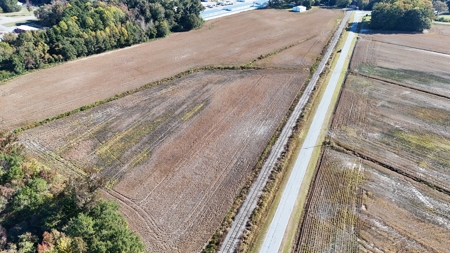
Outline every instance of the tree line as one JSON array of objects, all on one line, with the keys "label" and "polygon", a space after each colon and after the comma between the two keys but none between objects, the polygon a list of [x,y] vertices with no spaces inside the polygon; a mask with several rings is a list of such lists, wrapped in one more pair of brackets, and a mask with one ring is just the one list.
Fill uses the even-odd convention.
[{"label": "tree line", "polygon": [[419,31],[420,32],[425,29],[429,29],[431,27],[431,23],[434,16],[432,3],[428,0],[388,0],[390,1],[380,2],[375,4],[372,13],[371,21],[370,25],[372,29],[385,30]]},{"label": "tree line", "polygon": [[13,133],[1,132],[0,137],[0,252],[5,253],[91,253],[103,253],[144,252],[145,248],[139,237],[128,229],[126,221],[118,212],[119,206],[115,202],[100,200],[95,193],[97,188],[102,184],[95,170],[88,171],[88,176],[69,180],[51,170],[25,158],[23,146],[17,143],[17,138]]},{"label": "tree line", "polygon": [[101,53],[113,49],[120,48],[147,41],[155,38],[167,36],[171,32],[186,31],[200,27],[204,21],[199,17],[203,7],[198,0],[112,0],[108,2],[84,0],[55,0],[49,4],[45,4],[35,11],[35,15],[43,26],[48,27],[48,29],[17,34],[10,33],[5,35],[0,45],[0,80],[22,73],[27,70],[38,69],[50,64],[74,59],[78,57]]}]

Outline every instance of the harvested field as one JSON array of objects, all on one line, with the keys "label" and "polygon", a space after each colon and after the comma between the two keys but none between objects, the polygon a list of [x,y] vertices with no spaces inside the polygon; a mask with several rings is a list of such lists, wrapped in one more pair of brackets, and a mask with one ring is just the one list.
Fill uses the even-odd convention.
[{"label": "harvested field", "polygon": [[324,153],[309,201],[303,224],[300,229],[302,233],[295,252],[447,252],[450,238],[450,215],[448,211],[450,207],[450,197],[434,190],[429,187],[370,162],[350,155],[327,148]]},{"label": "harvested field", "polygon": [[427,34],[378,34],[362,35],[358,41],[351,63],[352,72],[348,75],[335,112],[329,134],[330,146],[325,148],[309,197],[305,215],[300,226],[296,252],[448,252],[450,237],[450,96],[449,88],[450,78],[450,52],[444,44],[450,36],[450,27],[434,26]]},{"label": "harvested field", "polygon": [[336,140],[339,144],[382,163],[390,166],[450,191],[450,162],[449,158],[450,148],[450,100],[386,83],[363,77],[349,76],[333,121],[331,132],[331,137]]},{"label": "harvested field", "polygon": [[257,70],[199,72],[165,84],[154,87],[24,132],[20,138],[32,150],[32,154],[44,163],[65,170],[71,169],[81,173],[80,168],[97,167],[109,180],[109,190],[104,189],[104,195],[119,201],[131,227],[141,235],[151,252],[198,252],[213,234],[230,208],[236,195],[250,175],[260,155],[277,128],[308,76],[309,71],[269,70]]},{"label": "harvested field", "polygon": [[450,54],[450,47],[448,47],[448,41],[450,37],[450,26],[443,24],[433,24],[431,29],[426,31],[423,33],[399,33],[387,32],[383,33],[363,34],[360,36],[363,38],[369,38],[375,41],[385,42],[400,45],[407,47],[418,48],[425,50],[433,51],[443,53]]},{"label": "harvested field", "polygon": [[272,67],[295,68],[308,68],[315,62],[317,57],[322,51],[329,38],[330,38],[335,28],[338,24],[338,19],[334,22],[331,21],[324,25],[320,28],[320,33],[305,39],[304,41],[299,42],[299,44],[258,61],[253,65],[261,67]]},{"label": "harvested field", "polygon": [[[342,11],[316,8],[301,15],[283,10],[261,10],[242,13],[206,22],[203,28],[185,33],[177,33],[163,39],[74,61],[47,69],[42,70],[22,76],[0,86],[0,129],[13,129],[54,116],[144,85],[164,78],[173,76],[186,70],[214,65],[240,65],[249,63],[262,55],[266,55],[309,39],[317,41],[316,54],[308,54],[308,58],[315,59],[326,42],[323,38],[316,40],[322,34],[329,34],[338,17],[342,16]],[[300,45],[295,47],[302,52],[308,51]],[[275,63],[272,67],[278,67]]]},{"label": "harvested field", "polygon": [[383,78],[399,82],[412,87],[450,97],[450,54],[446,54],[436,53],[425,50],[406,47],[377,41],[369,39],[359,39],[353,58],[351,69],[355,72]]}]

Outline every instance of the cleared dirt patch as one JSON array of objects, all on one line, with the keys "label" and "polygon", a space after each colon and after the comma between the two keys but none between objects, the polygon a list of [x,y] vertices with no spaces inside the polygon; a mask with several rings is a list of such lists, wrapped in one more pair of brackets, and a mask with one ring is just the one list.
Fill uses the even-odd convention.
[{"label": "cleared dirt patch", "polygon": [[[316,9],[301,15],[283,10],[260,10],[247,12],[206,22],[203,28],[185,33],[172,34],[167,38],[78,60],[22,76],[0,86],[0,129],[12,129],[45,119],[115,95],[176,74],[190,69],[214,65],[239,65],[249,63],[261,55],[265,55],[315,36],[319,36],[322,31],[342,15],[342,11],[322,9]],[[315,59],[318,56],[310,56]]]},{"label": "cleared dirt patch", "polygon": [[123,205],[123,211],[133,228],[140,233],[152,252],[198,252],[212,235],[231,206],[236,195],[246,181],[262,152],[302,86],[309,72],[278,70],[249,70],[245,71],[209,71],[196,73],[175,81],[146,90],[25,132],[21,137],[24,143],[31,148],[33,155],[61,170],[72,168],[76,171],[83,167],[98,167],[109,180],[112,190],[104,191],[105,196],[117,199]]}]

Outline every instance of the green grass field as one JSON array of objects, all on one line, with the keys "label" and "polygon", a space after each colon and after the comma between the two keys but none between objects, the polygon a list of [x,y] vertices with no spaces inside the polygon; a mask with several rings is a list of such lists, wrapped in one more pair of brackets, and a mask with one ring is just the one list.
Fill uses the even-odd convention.
[{"label": "green grass field", "polygon": [[0,13],[0,18],[3,17],[14,17],[29,16],[34,15],[33,12],[34,11],[29,11],[25,8],[22,8],[22,10],[18,12],[6,13]]}]

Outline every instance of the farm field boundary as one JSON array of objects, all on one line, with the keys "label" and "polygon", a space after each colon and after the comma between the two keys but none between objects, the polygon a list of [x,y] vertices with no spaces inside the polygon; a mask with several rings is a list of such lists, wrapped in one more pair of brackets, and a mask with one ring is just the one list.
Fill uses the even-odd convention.
[{"label": "farm field boundary", "polygon": [[[450,221],[450,190],[448,186],[450,164],[448,155],[450,150],[449,119],[450,106],[448,92],[448,67],[445,63],[447,55],[432,53],[427,49],[437,49],[450,34],[450,29],[434,25],[428,34],[362,34],[352,58],[352,67],[360,71],[351,70],[343,87],[324,148],[310,192],[300,228],[295,252],[318,252],[330,250],[345,252],[400,251],[419,252],[446,252],[448,247],[445,242],[449,241]],[[397,57],[410,49],[409,45],[420,45],[425,41],[429,41],[422,53],[407,55],[407,60]],[[379,43],[374,37],[381,40],[394,41],[396,45]],[[408,46],[399,48],[403,40]],[[429,234],[423,231],[434,231]]]},{"label": "farm field boundary", "polygon": [[389,42],[381,40],[373,39],[373,41],[385,44],[393,45],[416,50],[423,52],[427,52],[429,53],[441,55],[445,56],[450,57],[450,54],[448,53],[443,52],[434,50],[425,49],[418,47],[411,46],[399,44],[397,43]]},{"label": "farm field boundary", "polygon": [[[17,77],[0,85],[0,106],[3,110],[0,115],[0,128],[11,130],[30,125],[76,109],[140,87],[191,69],[203,68],[207,66],[240,66],[248,63],[262,55],[266,55],[317,35],[313,40],[317,41],[317,47],[322,47],[326,42],[319,34],[330,34],[329,24],[335,23],[335,19],[341,15],[341,11],[321,9],[317,9],[303,15],[277,10],[264,10],[245,13],[206,22],[203,28],[185,33],[173,34],[166,38],[77,60]],[[305,26],[311,28],[307,32],[299,34],[298,29]],[[253,25],[241,26],[248,23]],[[261,29],[254,29],[255,25]]]},{"label": "farm field boundary", "polygon": [[395,85],[412,90],[422,92],[426,94],[427,94],[443,98],[450,99],[450,96],[445,95],[429,91],[411,86],[411,85],[404,84],[400,82],[396,82],[396,81],[385,78],[380,77],[378,76],[370,75],[358,72],[351,71],[350,73],[351,75],[360,76],[376,80]]},{"label": "farm field boundary", "polygon": [[378,165],[382,167],[390,170],[401,175],[411,179],[417,182],[425,185],[429,187],[434,190],[436,190],[450,196],[450,190],[444,188],[431,182],[407,172],[383,162],[372,157],[371,157],[370,153],[365,152],[357,151],[346,145],[338,140],[332,139],[330,145],[334,150],[350,154],[359,158],[370,162]]},{"label": "farm field boundary", "polygon": [[[173,71],[179,68],[192,70],[177,72],[166,79],[148,74],[158,81],[148,82],[135,88],[114,94],[108,98],[86,105],[55,118],[50,117],[38,124],[32,124],[25,132],[22,128],[21,139],[28,143],[44,161],[48,159],[66,168],[69,163],[75,169],[67,172],[83,173],[79,169],[90,167],[97,168],[105,178],[111,179],[104,190],[104,194],[121,202],[123,214],[128,218],[131,227],[141,235],[151,252],[184,252],[199,251],[220,224],[220,220],[225,217],[239,191],[252,176],[256,164],[263,159],[264,148],[275,141],[275,134],[304,88],[309,76],[317,66],[313,64],[331,35],[336,23],[328,14],[339,16],[335,11],[324,10],[327,14],[319,18],[328,25],[315,29],[313,34],[299,34],[290,28],[252,36],[246,31],[230,29],[238,34],[226,35],[234,38],[231,43],[244,43],[231,45],[225,50],[210,49],[218,56],[215,60],[202,53],[194,56],[205,57],[214,63],[193,61],[194,55],[183,53],[169,56],[163,59],[169,59],[173,56],[180,64],[171,65]],[[259,66],[249,66],[254,59],[269,59],[288,50],[298,50],[299,55],[304,55],[301,62],[293,61],[288,69],[270,61],[263,68]],[[117,53],[110,52],[103,55],[79,60],[65,64],[75,68],[80,62],[87,65],[92,60],[99,60]],[[300,16],[275,10],[278,19],[274,22],[292,22]],[[145,72],[156,66],[164,69],[162,65],[152,65],[151,61],[158,61],[158,56],[146,58],[146,64],[133,70]],[[225,18],[214,22],[214,26],[205,28],[209,31],[220,30],[221,37],[229,27],[223,25]],[[302,16],[314,18],[323,10],[317,10]],[[135,64],[125,56],[121,60],[121,66],[128,67],[123,62]],[[146,46],[138,46],[120,51],[133,55],[133,49]],[[7,84],[8,90],[3,95],[13,92],[17,86]],[[265,15],[266,9],[257,15],[247,14],[257,19]],[[252,48],[244,58],[240,52],[248,47]],[[197,66],[187,66],[184,61],[198,63]],[[114,82],[109,89],[105,89],[105,94],[114,90]],[[245,41],[238,40],[238,36],[245,36]],[[261,47],[261,41],[270,41]],[[177,50],[190,50],[178,46]],[[122,87],[131,87],[125,82]]]},{"label": "farm field boundary", "polygon": [[[231,206],[236,195],[251,176],[260,156],[276,131],[309,75],[308,71],[272,70],[215,70],[198,72],[173,81],[156,86],[23,132],[20,139],[31,149],[31,155],[38,153],[43,163],[58,163],[68,171],[67,162],[75,168],[96,167],[102,175],[111,180],[103,195],[120,200],[124,214],[129,218],[130,226],[140,234],[153,252],[169,252],[179,248],[184,252],[199,251],[215,231]],[[189,232],[179,233],[180,228]],[[274,86],[275,79],[279,85]]]},{"label": "farm field boundary", "polygon": [[292,48],[298,46],[307,41],[313,40],[315,38],[314,36],[298,42],[287,46],[265,55],[262,55],[248,63],[240,65],[210,66],[186,70],[171,77],[165,78],[142,86],[138,88],[114,95],[113,97],[107,98],[103,100],[97,101],[91,104],[80,107],[71,111],[65,112],[56,116],[21,127],[13,130],[16,134],[26,130],[31,129],[68,116],[78,112],[84,111],[91,108],[104,104],[141,91],[178,79],[191,74],[203,71],[210,70],[254,70],[271,69],[290,70],[294,70],[297,68],[275,67],[267,67],[255,65],[253,64],[257,62]]},{"label": "farm field boundary", "polygon": [[230,228],[219,252],[230,252],[236,250],[239,244],[243,232],[256,206],[266,184],[269,176],[284,149],[296,123],[306,104],[309,100],[311,94],[333,50],[351,14],[347,12],[338,29],[334,35],[328,48],[312,77],[306,89],[282,131],[277,141],[271,151],[267,161],[264,164],[256,180],[251,187],[247,196],[243,203]]}]

